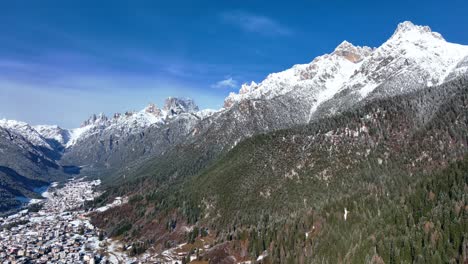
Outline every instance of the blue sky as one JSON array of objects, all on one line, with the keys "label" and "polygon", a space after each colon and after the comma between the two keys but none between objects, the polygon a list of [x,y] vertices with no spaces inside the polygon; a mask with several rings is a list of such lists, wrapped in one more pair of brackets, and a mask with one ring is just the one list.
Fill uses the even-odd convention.
[{"label": "blue sky", "polygon": [[77,127],[89,114],[103,112],[107,114],[129,110],[140,110],[150,102],[160,105],[167,96],[192,97],[203,108],[220,108],[229,92],[237,91],[243,82],[260,81],[269,73],[283,70],[295,64],[309,62],[316,56],[330,52],[345,39],[356,45],[378,46],[390,37],[399,22],[408,20],[421,25],[428,25],[451,42],[468,44],[468,2],[459,0],[435,1],[207,1],[85,1],[23,1],[0,1],[0,118],[16,119],[35,124],[56,124],[66,127]]}]

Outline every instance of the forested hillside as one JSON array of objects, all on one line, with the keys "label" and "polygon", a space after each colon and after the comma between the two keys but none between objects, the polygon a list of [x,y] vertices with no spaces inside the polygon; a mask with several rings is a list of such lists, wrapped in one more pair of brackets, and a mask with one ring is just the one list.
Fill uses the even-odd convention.
[{"label": "forested hillside", "polygon": [[157,161],[139,170],[100,199],[133,192],[129,205],[115,208],[95,217],[95,223],[107,229],[111,235],[122,235],[129,241],[136,239],[146,241],[146,246],[169,241],[176,243],[186,240],[185,235],[161,236],[168,233],[167,223],[194,225],[216,235],[216,247],[202,254],[201,258],[212,259],[233,256],[237,259],[256,260],[260,254],[269,255],[262,260],[276,263],[341,262],[365,262],[386,263],[444,261],[460,261],[465,253],[467,229],[467,185],[466,160],[462,161],[467,152],[468,118],[468,81],[463,78],[442,85],[394,97],[365,102],[342,114],[324,118],[304,126],[257,136],[247,139],[219,158],[194,145],[180,146]]}]

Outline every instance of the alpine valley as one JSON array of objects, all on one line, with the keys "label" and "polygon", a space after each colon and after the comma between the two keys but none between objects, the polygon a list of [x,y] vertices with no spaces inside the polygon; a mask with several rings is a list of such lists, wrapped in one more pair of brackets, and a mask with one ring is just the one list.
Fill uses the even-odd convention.
[{"label": "alpine valley", "polygon": [[32,206],[23,201],[42,198],[37,189],[55,182],[67,189],[68,180],[81,178],[92,183],[95,193],[79,207],[86,212],[92,226],[102,235],[120,243],[119,253],[130,261],[146,263],[442,263],[468,263],[468,46],[450,43],[428,27],[402,22],[386,42],[377,48],[359,47],[344,41],[329,53],[281,72],[271,74],[259,83],[243,84],[238,93],[230,93],[220,110],[200,110],[192,99],[168,98],[161,108],[151,104],[141,111],[112,115],[93,115],[78,128],[70,129],[47,125],[35,126],[12,120],[0,120],[0,212],[7,215]]}]

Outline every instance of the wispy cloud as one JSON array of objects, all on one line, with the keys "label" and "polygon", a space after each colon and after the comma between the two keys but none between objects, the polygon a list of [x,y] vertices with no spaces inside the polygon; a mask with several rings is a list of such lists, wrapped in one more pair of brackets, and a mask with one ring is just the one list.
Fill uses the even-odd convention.
[{"label": "wispy cloud", "polygon": [[234,11],[230,12],[226,12],[222,13],[220,17],[223,21],[234,25],[239,27],[243,30],[248,32],[259,33],[265,35],[289,35],[293,33],[291,29],[277,21],[269,17],[250,13],[241,11]]},{"label": "wispy cloud", "polygon": [[217,82],[210,87],[214,88],[236,88],[238,86],[238,82],[231,77],[228,77],[225,79]]}]

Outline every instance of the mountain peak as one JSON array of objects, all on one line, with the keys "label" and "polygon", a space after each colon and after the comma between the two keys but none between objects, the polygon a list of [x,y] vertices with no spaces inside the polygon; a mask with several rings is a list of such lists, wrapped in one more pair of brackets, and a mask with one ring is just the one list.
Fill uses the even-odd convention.
[{"label": "mountain peak", "polygon": [[354,63],[359,62],[365,57],[370,54],[371,51],[372,53],[372,49],[368,47],[363,47],[355,46],[351,43],[345,40],[342,43],[337,46],[332,54],[334,54],[343,57],[348,60]]},{"label": "mountain peak", "polygon": [[56,125],[37,125],[33,127],[41,136],[48,140],[54,140],[62,145],[65,145],[68,141],[70,136],[69,131],[60,127]]},{"label": "mountain peak", "polygon": [[53,149],[52,148],[45,140],[39,132],[38,132],[31,126],[27,123],[19,121],[14,120],[0,119],[0,127],[1,127],[16,133],[22,136],[35,145],[45,147],[49,149]]},{"label": "mountain peak", "polygon": [[255,82],[253,81],[252,80],[250,84],[245,83],[241,85],[241,87],[239,91],[240,94],[245,94],[251,91],[257,87],[259,85]]},{"label": "mountain peak", "polygon": [[[417,27],[419,26],[417,26],[410,21],[405,21],[400,23],[399,23],[397,27],[397,31],[406,31],[411,30]],[[430,28],[429,29],[430,31]]]},{"label": "mountain peak", "polygon": [[150,103],[145,109],[144,107],[144,111],[147,113],[152,114],[159,117],[162,113],[161,114],[161,109],[158,108],[154,103]]},{"label": "mountain peak", "polygon": [[354,45],[346,40],[345,40],[339,44],[335,49],[335,51],[338,50],[345,50],[353,48],[357,48]]},{"label": "mountain peak", "polygon": [[198,107],[192,99],[188,98],[182,98],[170,97],[165,100],[165,103],[163,109],[169,113],[169,115],[176,115],[182,113],[187,113],[200,111]]},{"label": "mountain peak", "polygon": [[411,21],[405,21],[398,24],[397,28],[394,33],[390,39],[405,39],[412,40],[416,38],[420,38],[422,36],[429,36],[433,37],[437,39],[444,40],[442,36],[438,33],[437,32],[433,32],[429,26],[422,26],[413,24]]},{"label": "mountain peak", "polygon": [[101,124],[107,122],[108,120],[107,115],[106,117],[103,113],[97,114],[99,115],[94,114],[87,119],[87,120],[82,123],[80,127],[84,127],[93,124]]}]

